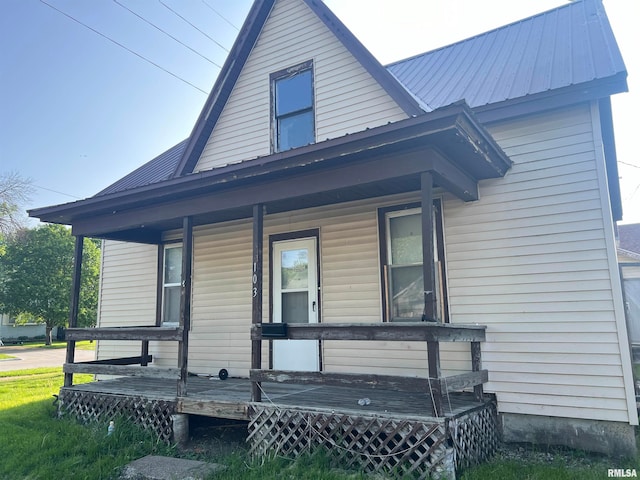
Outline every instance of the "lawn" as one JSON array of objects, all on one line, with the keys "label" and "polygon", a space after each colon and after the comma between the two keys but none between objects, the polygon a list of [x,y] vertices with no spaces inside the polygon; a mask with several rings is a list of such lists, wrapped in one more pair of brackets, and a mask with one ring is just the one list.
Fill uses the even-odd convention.
[{"label": "lawn", "polygon": [[[0,479],[27,479],[70,478],[70,471],[76,479],[116,479],[124,465],[137,458],[150,454],[175,456],[217,462],[228,466],[225,471],[211,478],[224,480],[237,479],[266,479],[285,478],[289,479],[360,480],[383,477],[345,471],[335,467],[329,458],[321,453],[312,456],[304,455],[292,460],[277,458],[258,462],[248,462],[241,428],[237,428],[235,434],[226,435],[234,429],[232,425],[225,428],[207,426],[205,430],[191,432],[199,435],[188,448],[182,450],[157,441],[155,437],[117,419],[115,434],[107,436],[107,424],[82,425],[70,419],[58,420],[53,400],[63,381],[62,368],[44,368],[0,373],[0,432],[4,441],[0,442]],[[502,448],[492,461],[461,473],[461,480],[503,480],[518,479],[541,480],[604,479],[609,468],[634,468],[640,473],[638,461],[622,461],[564,450],[510,446]],[[75,383],[91,381],[91,375],[74,375]]]},{"label": "lawn", "polygon": [[16,358],[16,357],[6,354],[0,353],[0,360],[4,360]]}]

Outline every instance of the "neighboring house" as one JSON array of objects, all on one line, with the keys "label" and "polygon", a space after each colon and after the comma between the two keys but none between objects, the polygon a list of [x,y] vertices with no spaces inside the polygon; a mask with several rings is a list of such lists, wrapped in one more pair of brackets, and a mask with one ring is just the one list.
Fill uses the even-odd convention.
[{"label": "neighboring house", "polygon": [[[427,347],[409,342],[276,341],[260,353],[249,334],[252,322],[342,324],[420,321],[486,325],[486,341],[481,344],[482,366],[489,371],[485,391],[495,395],[505,440],[556,443],[613,453],[635,453],[634,427],[638,422],[621,284],[617,266],[614,224],[621,216],[610,96],[627,90],[625,67],[600,0],[577,1],[457,43],[383,67],[320,0],[256,0],[190,137],[90,199],[29,212],[43,221],[72,225],[74,235],[104,238],[99,313],[99,327],[188,324],[188,371],[212,375],[225,368],[232,377],[249,377],[251,367],[261,363],[277,370],[432,377],[439,371],[426,369]],[[439,350],[443,373],[472,370],[468,349],[444,342]],[[180,358],[174,344],[152,341],[149,347],[155,367],[174,367]],[[98,359],[139,355],[139,343],[99,342]]]},{"label": "neighboring house", "polygon": [[[5,344],[37,339],[45,340],[45,325],[41,323],[30,323],[20,324],[16,323],[15,319],[6,314],[0,313],[0,338]],[[56,335],[55,329],[52,335]]]},{"label": "neighboring house", "polygon": [[617,252],[623,284],[625,307],[628,328],[630,340],[634,348],[634,357],[640,356],[640,224],[628,224],[626,225],[618,225],[618,243]]}]

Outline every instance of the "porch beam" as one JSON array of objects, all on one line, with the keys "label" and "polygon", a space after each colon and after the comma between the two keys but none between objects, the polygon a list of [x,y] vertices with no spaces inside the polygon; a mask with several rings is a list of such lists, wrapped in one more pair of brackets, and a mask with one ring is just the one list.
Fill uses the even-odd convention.
[{"label": "porch beam", "polygon": [[184,217],[182,233],[183,240],[182,255],[182,284],[180,302],[180,326],[182,329],[182,337],[179,342],[178,351],[178,367],[180,371],[180,375],[177,392],[178,396],[187,396],[188,354],[189,334],[191,326],[191,302],[192,280],[193,235],[193,222],[192,217]]},{"label": "porch beam", "polygon": [[434,162],[434,166],[431,170],[435,183],[464,201],[477,201],[479,197],[478,183],[470,176],[445,158],[441,157]]},{"label": "porch beam", "polygon": [[[78,235],[75,239],[75,246],[73,264],[73,272],[68,325],[71,328],[77,327],[80,295],[81,277],[81,273],[83,250],[84,236]],[[75,341],[71,339],[67,339],[66,363],[73,364],[75,356]],[[64,386],[69,387],[73,385],[73,372],[65,372],[64,379]]]},{"label": "porch beam", "polygon": [[[452,193],[458,193],[473,190],[474,180],[461,173],[455,175],[449,161],[438,152],[429,148],[395,154],[392,162],[387,155],[373,159],[363,159],[353,160],[343,159],[332,167],[319,170],[313,168],[299,169],[292,168],[292,173],[273,176],[262,175],[243,180],[238,186],[230,187],[219,185],[212,191],[155,203],[141,207],[137,207],[76,220],[73,225],[74,234],[99,234],[129,229],[177,218],[208,214],[242,208],[250,209],[252,205],[280,201],[394,179],[411,176],[434,170],[439,178],[446,179],[450,187],[453,182],[460,181],[461,185]],[[461,198],[465,201],[473,200],[465,193]]]},{"label": "porch beam", "polygon": [[86,340],[131,340],[154,341],[181,341],[183,334],[183,328],[153,327],[139,327],[113,327],[91,328],[79,328],[67,329],[65,333],[67,340],[75,341]]},{"label": "porch beam", "polygon": [[[310,324],[287,324],[287,336],[282,339],[333,340],[382,341],[459,342],[480,342],[485,341],[485,326],[479,325],[468,325],[429,323],[388,322],[388,323]],[[262,339],[262,325],[252,325],[251,334],[251,340]],[[275,341],[281,341],[275,338],[266,338]]]},{"label": "porch beam", "polygon": [[63,371],[70,374],[77,373],[128,376],[156,378],[171,380],[179,380],[181,371],[175,368],[160,368],[137,366],[115,365],[109,365],[85,363],[72,363],[74,364],[65,363],[63,366]]},{"label": "porch beam", "polygon": [[[263,320],[263,313],[262,309],[263,301],[263,264],[264,206],[256,203],[253,207],[253,252],[252,275],[252,327],[261,324]],[[261,369],[262,347],[262,338],[252,338],[251,345],[251,369]],[[251,397],[253,402],[261,402],[261,391],[259,381],[252,381],[251,386]]]}]

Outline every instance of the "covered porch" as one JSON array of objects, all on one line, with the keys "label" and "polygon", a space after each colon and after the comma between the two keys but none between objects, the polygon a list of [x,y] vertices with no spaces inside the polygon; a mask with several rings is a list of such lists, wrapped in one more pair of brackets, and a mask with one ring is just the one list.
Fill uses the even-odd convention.
[{"label": "covered porch", "polygon": [[[298,438],[285,453],[298,454],[299,448],[326,443],[333,434],[319,433],[313,442],[302,441],[309,430],[309,414],[321,412],[313,429],[322,431],[351,423],[358,439],[351,447],[371,453],[360,438],[380,438],[378,458],[399,458],[380,453],[395,441],[392,450],[404,453],[416,451],[405,442],[430,443],[427,457],[442,449],[439,461],[414,461],[415,465],[456,464],[450,444],[460,419],[478,413],[493,427],[480,429],[471,437],[484,439],[482,431],[493,432],[486,438],[495,438],[495,405],[482,392],[489,373],[481,367],[481,344],[485,339],[484,327],[438,323],[436,319],[433,219],[433,191],[447,191],[464,202],[479,200],[478,181],[504,176],[511,163],[464,103],[459,103],[437,111],[348,136],[199,173],[182,176],[65,205],[50,207],[29,212],[40,220],[71,225],[77,240],[64,386],[61,393],[62,407],[81,417],[92,398],[101,398],[94,417],[113,414],[115,405],[140,401],[144,411],[163,405],[152,424],[166,427],[167,416],[191,414],[248,419],[253,450],[259,454]],[[422,323],[332,323],[275,325],[269,315],[264,313],[264,221],[265,215],[411,192],[418,193],[421,207],[424,308]],[[201,389],[203,380],[189,375],[194,227],[250,217],[253,227],[251,289],[245,293],[251,309],[251,363],[248,379],[206,383],[216,387]],[[177,327],[163,326],[160,304],[152,321],[145,327],[77,328],[82,240],[84,236],[161,245],[166,232],[180,232],[182,244],[182,282],[180,286],[180,319]],[[418,342],[426,344],[428,377],[316,371],[276,370],[263,363],[263,345],[284,340]],[[86,339],[140,341],[140,356],[74,363],[75,341]],[[468,342],[472,371],[448,377],[441,375],[440,342]],[[155,368],[148,342],[178,343],[176,368]],[[88,373],[135,378],[135,382],[123,379],[73,386],[74,373]],[[490,453],[495,441],[481,442],[475,460]],[[359,405],[357,400],[369,398],[370,404]],[[437,430],[436,439],[427,441]],[[414,434],[424,428],[426,433]]]}]

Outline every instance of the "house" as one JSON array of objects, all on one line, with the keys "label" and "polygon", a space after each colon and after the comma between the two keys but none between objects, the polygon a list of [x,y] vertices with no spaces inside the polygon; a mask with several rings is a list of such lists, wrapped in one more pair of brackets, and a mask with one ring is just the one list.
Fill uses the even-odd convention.
[{"label": "house", "polygon": [[633,347],[634,359],[640,356],[640,224],[627,224],[623,225],[618,225],[618,240],[617,253],[621,274],[623,286],[625,309],[630,342]]},{"label": "house", "polygon": [[[610,96],[627,90],[626,70],[600,0],[577,1],[454,44],[383,67],[320,0],[256,0],[189,138],[167,151],[90,199],[29,211],[43,221],[72,225],[74,235],[104,238],[98,330],[68,329],[70,343],[65,386],[69,403],[82,402],[87,389],[98,393],[100,386],[72,388],[73,372],[161,375],[162,368],[178,379],[177,412],[226,416],[239,411],[264,418],[264,430],[281,428],[258,402],[273,381],[408,389],[421,384],[422,397],[433,401],[433,418],[447,417],[454,388],[474,391],[476,400],[494,399],[504,439],[566,445],[614,454],[635,454],[634,428],[638,422],[621,284],[617,269],[614,222],[621,218]],[[187,373],[252,380],[251,404],[192,401]],[[73,341],[96,337],[100,364],[73,364]],[[357,407],[354,400],[339,422],[326,413],[323,425],[346,423]],[[303,407],[287,409],[292,423]],[[487,432],[494,424],[490,413],[484,417]],[[459,431],[451,421],[442,431]]]},{"label": "house", "polygon": [[[0,338],[5,344],[32,340],[45,339],[45,325],[41,323],[16,323],[16,320],[9,315],[0,313]],[[57,327],[55,327],[53,334],[55,336],[57,332]]]}]

